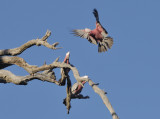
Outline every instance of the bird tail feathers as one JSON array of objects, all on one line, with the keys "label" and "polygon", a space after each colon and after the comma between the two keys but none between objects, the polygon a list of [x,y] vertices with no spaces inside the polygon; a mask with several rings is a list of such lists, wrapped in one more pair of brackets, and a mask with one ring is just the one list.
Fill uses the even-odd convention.
[{"label": "bird tail feathers", "polygon": [[107,47],[105,43],[103,42],[99,42],[98,47],[98,52],[103,52],[107,51]]},{"label": "bird tail feathers", "polygon": [[102,42],[99,42],[98,47],[98,52],[104,52],[108,50],[108,47],[110,49],[112,47],[113,43],[113,39],[110,37],[105,37]]},{"label": "bird tail feathers", "polygon": [[105,37],[103,40],[106,44],[109,49],[111,49],[111,48],[113,44],[113,38],[109,37]]}]

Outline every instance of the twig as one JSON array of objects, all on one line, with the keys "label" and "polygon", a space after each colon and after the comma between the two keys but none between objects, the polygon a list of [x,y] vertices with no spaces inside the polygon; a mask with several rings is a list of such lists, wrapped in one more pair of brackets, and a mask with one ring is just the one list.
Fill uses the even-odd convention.
[{"label": "twig", "polygon": [[105,92],[102,90],[96,85],[93,84],[95,84],[90,78],[88,82],[89,84],[93,89],[101,98],[103,101],[103,102],[106,106],[110,112],[112,116],[113,119],[119,119],[118,115],[117,115],[112,106],[110,102],[109,101],[108,97],[106,96],[106,92]]},{"label": "twig", "polygon": [[57,42],[51,45],[47,42],[47,38],[51,35],[51,33],[48,29],[46,33],[41,39],[35,39],[31,40],[19,47],[12,49],[10,49],[0,50],[0,56],[11,55],[11,56],[15,56],[20,54],[27,49],[34,45],[41,46],[39,45],[43,45],[48,48],[56,50],[54,49],[59,49],[62,47],[57,48],[56,46],[60,43]]},{"label": "twig", "polygon": [[0,70],[0,83],[13,83],[19,85],[27,85],[27,82],[32,81],[30,80],[37,79],[43,81],[45,81],[57,84],[58,86],[59,84],[54,78],[49,75],[40,73],[36,73],[33,75],[21,76],[17,76],[9,71],[7,70]]}]

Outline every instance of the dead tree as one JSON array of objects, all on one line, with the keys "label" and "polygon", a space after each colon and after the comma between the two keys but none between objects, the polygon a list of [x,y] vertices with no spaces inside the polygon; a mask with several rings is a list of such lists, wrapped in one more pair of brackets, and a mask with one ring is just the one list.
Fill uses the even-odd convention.
[{"label": "dead tree", "polygon": [[[50,64],[45,64],[39,67],[34,65],[30,65],[22,58],[17,56],[27,49],[35,45],[40,46],[42,45],[53,50],[59,49],[61,48],[56,46],[60,43],[57,42],[53,44],[52,45],[47,42],[47,38],[51,35],[51,31],[47,31],[45,35],[40,39],[35,39],[31,40],[19,47],[12,49],[10,49],[0,50],[0,83],[5,83],[3,84],[9,83],[13,83],[17,85],[27,85],[28,82],[33,80],[36,79],[43,81],[47,81],[48,82],[53,83],[60,86],[64,86],[66,81],[67,86],[66,93],[67,91],[66,102],[66,106],[69,114],[70,107],[71,107],[70,103],[71,99],[77,98],[80,99],[84,99],[88,98],[88,96],[78,95],[73,96],[71,93],[71,82],[70,78],[68,74],[68,70],[65,70],[66,68],[72,71],[75,79],[76,79],[76,81],[80,83],[83,81],[85,81],[89,83],[89,84],[93,89],[101,98],[111,114],[113,119],[118,119],[118,117],[110,103],[106,95],[106,94],[107,93],[102,90],[89,78],[84,77],[79,75],[79,73],[75,66],[68,64],[64,62],[59,62],[59,57]],[[13,65],[16,65],[26,70],[29,74],[25,76],[18,76],[7,70],[4,70],[4,68],[11,66]],[[55,68],[59,68],[62,70],[61,73],[61,78],[58,80],[56,80],[56,76],[54,70]],[[42,72],[40,74],[40,71],[44,71]]]}]

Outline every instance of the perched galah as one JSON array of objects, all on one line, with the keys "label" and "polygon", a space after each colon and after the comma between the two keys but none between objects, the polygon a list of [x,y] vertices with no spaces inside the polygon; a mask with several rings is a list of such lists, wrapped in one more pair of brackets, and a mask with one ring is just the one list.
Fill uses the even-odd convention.
[{"label": "perched galah", "polygon": [[[82,83],[77,82],[74,84],[73,85],[71,89],[71,94],[72,92],[71,98],[75,98],[77,95],[78,97],[81,92],[83,88],[82,84],[83,85],[87,82],[85,81],[80,82]],[[66,104],[66,97],[63,101],[63,104],[67,105]],[[81,78],[88,78],[88,76],[84,76]],[[89,98],[87,95],[85,98]]]},{"label": "perched galah", "polygon": [[[70,52],[67,52],[63,62],[69,64],[70,64],[69,60],[70,54]],[[71,70],[68,68],[64,68],[65,71],[67,71],[67,73]],[[62,73],[62,69],[61,67],[61,71]]]},{"label": "perched galah", "polygon": [[67,52],[63,62],[68,63],[66,64],[70,64],[69,61],[70,52]]},{"label": "perched galah", "polygon": [[[58,82],[59,82],[61,86],[64,86],[66,82],[66,80],[64,76],[66,75],[69,75],[68,74],[70,70],[69,68],[62,68],[60,69],[61,75],[61,77]],[[70,52],[67,52],[63,62],[69,64],[70,64],[69,60]],[[64,74],[65,74],[65,75],[64,75]]]},{"label": "perched galah", "polygon": [[[71,89],[72,95],[76,95],[80,94],[83,88],[82,84],[83,85],[87,82],[85,81],[80,82],[82,83],[77,82],[74,84],[73,85]],[[83,78],[88,78],[88,76],[83,76]]]},{"label": "perched galah", "polygon": [[95,8],[93,11],[93,13],[96,19],[96,28],[92,30],[87,28],[83,29],[77,29],[73,30],[73,34],[77,35],[75,36],[81,36],[79,37],[84,38],[88,40],[89,42],[97,45],[98,43],[98,52],[103,52],[107,51],[107,48],[111,49],[109,48],[111,48],[113,44],[113,40],[112,38],[108,36],[108,32],[103,28],[104,27],[100,24],[98,12]]}]

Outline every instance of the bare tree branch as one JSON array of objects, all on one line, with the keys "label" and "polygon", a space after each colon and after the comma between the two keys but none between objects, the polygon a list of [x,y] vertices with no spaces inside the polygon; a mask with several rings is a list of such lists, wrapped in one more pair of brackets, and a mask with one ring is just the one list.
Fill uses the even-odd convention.
[{"label": "bare tree branch", "polygon": [[54,76],[52,75],[51,77],[50,73],[48,76],[48,74],[40,73],[36,73],[33,75],[21,76],[17,76],[9,71],[7,70],[0,70],[0,83],[13,83],[19,85],[27,85],[27,82],[32,81],[30,80],[37,79],[43,81],[45,81],[57,84],[58,85],[60,84],[56,81]]},{"label": "bare tree branch", "polygon": [[[70,106],[70,100],[76,98],[82,99],[86,99],[90,97],[82,97],[84,96],[80,94],[75,96],[71,94],[71,82],[69,78],[68,72],[65,72],[65,69],[69,69],[72,70],[74,76],[78,83],[79,82],[83,87],[82,81],[87,81],[89,84],[93,89],[101,98],[111,114],[113,119],[119,119],[107,97],[105,92],[98,87],[91,79],[82,77],[79,74],[78,70],[74,66],[63,62],[59,62],[58,60],[59,58],[56,59],[53,63],[49,64],[50,65],[45,64],[39,67],[34,65],[29,65],[23,58],[15,56],[16,55],[20,54],[28,48],[29,48],[34,45],[41,46],[39,45],[43,45],[48,48],[53,49],[59,49],[55,47],[59,44],[57,43],[55,43],[51,45],[47,42],[47,38],[51,35],[51,31],[47,31],[45,35],[40,39],[34,39],[29,41],[23,45],[17,48],[12,49],[0,50],[0,60],[0,69],[13,65],[16,65],[25,69],[31,75],[23,76],[17,76],[11,72],[7,70],[0,70],[0,83],[13,83],[19,85],[27,85],[27,82],[32,81],[30,80],[36,79],[49,82],[54,83],[61,86],[64,85],[65,85],[65,81],[67,80],[67,91],[66,104],[69,114]],[[56,77],[53,70],[55,68],[61,68],[62,70],[61,75],[61,79],[58,81],[56,81]],[[41,73],[37,73],[41,71],[44,71]],[[10,56],[4,56],[6,55],[12,55]]]},{"label": "bare tree branch", "polygon": [[25,69],[28,73],[32,74],[37,73],[37,72],[51,69],[58,68],[67,68],[71,69],[76,80],[80,82],[84,80],[88,81],[89,80],[81,77],[80,76],[78,70],[77,71],[76,67],[72,66],[69,64],[67,64],[63,62],[62,63],[60,62],[55,61],[52,63],[48,65],[45,65],[38,67],[34,65],[30,65],[27,63],[26,62],[24,59],[16,56],[12,57],[6,56],[2,56],[4,57],[0,57],[0,69],[4,68],[5,67],[2,65],[7,65],[5,64],[12,65],[14,64]]},{"label": "bare tree branch", "polygon": [[[99,87],[95,85],[91,80],[91,79],[84,78],[80,77],[78,70],[77,71],[76,67],[72,66],[69,64],[67,64],[63,62],[62,63],[60,62],[55,61],[51,64],[47,65],[46,64],[40,67],[35,66],[27,64],[24,60],[23,58],[17,57],[11,57],[5,56],[1,58],[1,62],[6,64],[15,64],[21,67],[22,67],[31,74],[35,74],[33,75],[29,76],[33,78],[29,78],[31,79],[35,78],[40,79],[36,77],[38,73],[37,72],[51,69],[58,68],[67,68],[71,69],[75,78],[78,82],[80,82],[84,80],[89,82],[89,85],[91,85],[94,91],[98,94],[99,94],[103,101],[106,106],[110,112],[113,117],[113,119],[118,119],[118,117],[111,105],[104,91],[98,88]],[[19,77],[15,77],[16,81],[13,83],[17,84],[16,80],[17,81],[22,80],[22,76],[21,78]],[[7,82],[11,82],[7,76],[6,81]],[[29,77],[28,75],[27,79]],[[59,84],[58,81],[57,84]],[[2,75],[1,73],[0,75]],[[14,77],[13,75],[12,77]],[[3,76],[4,78],[4,75]]]},{"label": "bare tree branch", "polygon": [[89,84],[98,95],[100,96],[103,101],[103,102],[106,106],[110,112],[112,116],[113,119],[119,119],[118,115],[117,115],[112,106],[110,102],[109,101],[108,97],[106,96],[106,92],[105,92],[102,90],[96,85],[95,84],[90,78],[88,82]]},{"label": "bare tree branch", "polygon": [[71,102],[71,81],[69,75],[67,77],[67,89],[66,87],[67,94],[66,101],[66,105],[68,112],[67,110],[68,115],[71,107],[70,100]]},{"label": "bare tree branch", "polygon": [[59,82],[61,86],[64,86],[66,84],[66,80],[67,78],[68,72],[65,72],[64,68],[62,68],[60,69],[61,73],[61,77],[58,82]]},{"label": "bare tree branch", "polygon": [[52,49],[56,50],[54,49],[60,49],[55,47],[60,43],[57,42],[51,45],[47,42],[47,38],[51,35],[51,32],[47,30],[46,34],[40,39],[34,39],[29,41],[21,46],[17,48],[11,49],[0,50],[0,56],[9,55],[13,56],[21,54],[22,52],[34,45],[41,46],[39,45],[43,45],[48,48]]},{"label": "bare tree branch", "polygon": [[23,68],[27,71],[29,70],[29,71],[34,67],[38,67],[34,65],[30,65],[27,63],[26,62],[24,59],[17,56],[12,57],[8,56],[2,56],[4,57],[0,57],[0,69],[2,69],[8,66],[12,65],[16,65]]},{"label": "bare tree branch", "polygon": [[[51,82],[56,84],[59,85],[59,82],[49,76],[44,74],[45,73],[36,73],[33,75],[21,76],[17,76],[10,72],[11,71],[4,70],[0,70],[0,83],[11,83],[11,82],[18,85],[26,85],[28,81],[30,81],[34,79],[38,79],[44,81]],[[95,84],[90,78],[88,82],[89,84],[93,89],[101,98],[108,109],[113,117],[113,119],[119,119],[113,108],[106,95],[104,94],[107,94],[96,85]],[[85,99],[89,98],[88,96],[84,97],[82,95],[76,96],[76,97],[72,95],[71,98],[68,98],[69,102],[70,102],[70,99],[79,98],[80,99]],[[68,109],[70,109],[70,104],[68,105]],[[70,94],[69,92],[68,94]]]}]

